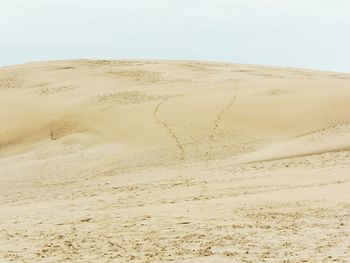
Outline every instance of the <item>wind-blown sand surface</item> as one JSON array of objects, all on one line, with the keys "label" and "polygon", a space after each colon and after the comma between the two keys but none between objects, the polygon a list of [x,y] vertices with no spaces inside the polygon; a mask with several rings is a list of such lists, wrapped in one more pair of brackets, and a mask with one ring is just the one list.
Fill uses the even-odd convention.
[{"label": "wind-blown sand surface", "polygon": [[153,61],[95,61],[81,60],[29,64],[0,68],[0,262],[267,262],[350,262],[350,74],[220,63]]}]

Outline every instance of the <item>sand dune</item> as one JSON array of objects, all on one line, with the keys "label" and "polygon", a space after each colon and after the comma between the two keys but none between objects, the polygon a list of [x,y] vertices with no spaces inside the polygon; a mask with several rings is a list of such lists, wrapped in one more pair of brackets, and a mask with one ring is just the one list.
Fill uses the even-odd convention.
[{"label": "sand dune", "polygon": [[78,60],[36,63],[0,68],[0,262],[274,262],[350,262],[350,82],[350,74],[222,63],[158,61],[100,61]]}]

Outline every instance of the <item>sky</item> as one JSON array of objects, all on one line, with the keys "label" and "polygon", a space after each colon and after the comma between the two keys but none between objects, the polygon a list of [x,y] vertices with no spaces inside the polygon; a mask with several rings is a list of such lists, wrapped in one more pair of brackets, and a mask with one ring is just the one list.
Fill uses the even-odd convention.
[{"label": "sky", "polygon": [[344,0],[130,0],[0,0],[0,66],[12,65],[26,62],[69,59],[160,59],[216,61],[307,68],[345,72],[350,72],[350,0]]}]

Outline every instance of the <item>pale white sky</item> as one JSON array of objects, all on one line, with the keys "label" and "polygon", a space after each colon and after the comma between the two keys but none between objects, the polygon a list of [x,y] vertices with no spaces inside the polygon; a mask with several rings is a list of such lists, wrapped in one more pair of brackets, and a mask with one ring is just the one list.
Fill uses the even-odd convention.
[{"label": "pale white sky", "polygon": [[345,0],[0,0],[0,66],[9,65],[33,61],[80,58],[119,59],[117,58],[147,59],[207,60],[310,68],[350,72],[350,0]]}]

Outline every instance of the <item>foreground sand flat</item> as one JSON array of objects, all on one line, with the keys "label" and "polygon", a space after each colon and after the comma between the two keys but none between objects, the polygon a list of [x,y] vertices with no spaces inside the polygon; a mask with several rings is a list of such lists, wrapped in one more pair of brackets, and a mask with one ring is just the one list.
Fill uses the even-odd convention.
[{"label": "foreground sand flat", "polygon": [[220,63],[159,61],[98,61],[81,60],[38,63],[0,68],[0,262],[257,262],[350,262],[350,74],[294,69]]}]

